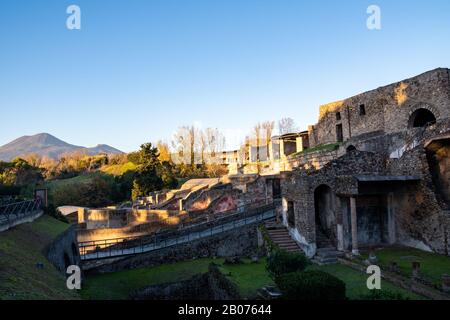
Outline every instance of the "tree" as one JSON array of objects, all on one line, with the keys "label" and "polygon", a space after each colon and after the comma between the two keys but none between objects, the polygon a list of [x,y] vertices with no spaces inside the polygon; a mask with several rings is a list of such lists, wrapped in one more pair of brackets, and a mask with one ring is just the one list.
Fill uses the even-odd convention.
[{"label": "tree", "polygon": [[210,158],[209,162],[212,163],[216,162],[216,160],[220,152],[224,150],[226,141],[224,135],[216,128],[207,128],[204,133],[205,138],[206,142],[206,148],[208,155]]},{"label": "tree", "polygon": [[253,128],[255,140],[256,146],[256,162],[260,162],[260,147],[261,133],[262,125],[259,123],[257,123]]},{"label": "tree", "polygon": [[171,162],[171,157],[169,147],[169,145],[161,140],[157,142],[157,148],[159,152],[159,160],[161,163],[166,162]]},{"label": "tree", "polygon": [[172,143],[173,148],[178,152],[179,159],[179,163],[184,163],[193,166],[195,165],[195,159],[196,135],[197,129],[193,126],[183,126],[179,127],[173,138]]},{"label": "tree", "polygon": [[269,148],[272,137],[272,134],[275,124],[273,121],[267,121],[262,124],[262,127],[264,131],[265,136],[266,154],[268,160],[270,157],[270,148]]},{"label": "tree", "polygon": [[289,133],[293,133],[299,130],[295,123],[295,121],[291,118],[282,118],[282,119],[278,121],[278,130],[280,135],[286,134]]},{"label": "tree", "polygon": [[132,197],[134,199],[140,196],[144,196],[154,191],[159,190],[163,187],[163,182],[159,174],[161,165],[158,158],[159,154],[157,148],[153,147],[151,143],[147,143],[142,145],[139,154],[139,164],[137,169],[135,178],[133,184]]}]

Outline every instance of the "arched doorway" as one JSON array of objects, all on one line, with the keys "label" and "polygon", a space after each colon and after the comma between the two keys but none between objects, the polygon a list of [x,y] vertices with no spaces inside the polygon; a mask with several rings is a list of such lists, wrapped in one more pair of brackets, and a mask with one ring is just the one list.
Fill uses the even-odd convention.
[{"label": "arched doorway", "polygon": [[349,153],[353,151],[357,151],[357,148],[353,145],[351,145],[346,148],[346,152]]},{"label": "arched doorway", "polygon": [[318,247],[328,246],[334,241],[335,235],[334,229],[335,223],[335,212],[334,195],[332,189],[327,185],[321,185],[315,189],[314,196],[315,212],[316,234],[316,242]]},{"label": "arched doorway", "polygon": [[436,123],[436,118],[434,114],[429,110],[424,108],[420,108],[413,112],[410,117],[409,122],[409,128],[415,128],[424,127],[428,125]]}]

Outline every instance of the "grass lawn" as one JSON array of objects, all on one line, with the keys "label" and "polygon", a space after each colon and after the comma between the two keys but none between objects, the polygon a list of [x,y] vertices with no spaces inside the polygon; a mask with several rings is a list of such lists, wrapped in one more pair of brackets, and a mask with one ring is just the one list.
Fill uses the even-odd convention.
[{"label": "grass lawn", "polygon": [[[265,286],[274,284],[266,270],[266,260],[265,258],[254,264],[248,259],[243,259],[243,263],[234,265],[224,264],[224,259],[205,259],[193,260],[158,266],[98,275],[91,275],[86,278],[81,294],[84,299],[102,300],[107,299],[127,299],[130,291],[150,285],[186,280],[197,274],[208,272],[208,265],[212,262],[218,264],[221,272],[237,285],[242,298],[247,299],[257,298],[257,290]],[[307,269],[321,270],[337,277],[346,283],[347,297],[352,300],[360,299],[362,295],[367,295],[369,291],[366,286],[367,276],[346,266],[337,264],[322,266],[312,265]],[[416,295],[383,280],[381,288],[395,293],[399,293],[410,299],[424,299],[420,296]]]},{"label": "grass lawn", "polygon": [[137,165],[131,162],[128,162],[124,164],[108,165],[104,166],[99,170],[102,172],[110,175],[117,176],[121,176],[128,172],[137,170]]},{"label": "grass lawn", "polygon": [[151,285],[187,280],[197,274],[206,273],[211,262],[222,264],[224,260],[218,259],[200,259],[180,262],[170,264],[166,264],[154,267],[134,269],[111,273],[97,275],[93,275],[86,277],[83,287],[81,291],[81,295],[84,299],[103,300],[118,300],[127,299],[130,291]]},{"label": "grass lawn", "polygon": [[[332,274],[346,283],[346,294],[349,299],[354,300],[358,300],[362,295],[366,295],[370,293],[366,286],[367,276],[362,273],[352,269],[346,266],[337,264],[329,265],[322,266],[312,265],[308,267],[308,270],[320,270]],[[424,299],[424,298],[401,288],[397,287],[390,283],[386,281],[382,280],[381,285],[381,290],[388,290],[394,293],[401,293],[403,296],[413,300]]]},{"label": "grass lawn", "polygon": [[[44,254],[45,249],[56,237],[67,229],[69,225],[61,222],[51,217],[45,215],[31,223],[22,224],[7,231],[0,233],[0,300],[5,299],[79,299],[78,293],[67,289],[65,283],[65,278],[46,258]],[[45,267],[39,270],[36,266],[37,263],[42,263]]]},{"label": "grass lawn", "polygon": [[266,258],[260,259],[258,263],[253,263],[248,259],[244,259],[242,264],[232,265],[222,265],[220,268],[223,274],[227,275],[228,278],[237,285],[241,295],[241,297],[251,299],[256,298],[257,290],[265,286],[274,284],[268,273],[265,268],[266,268]]},{"label": "grass lawn", "polygon": [[223,265],[224,259],[199,259],[152,267],[135,269],[112,273],[97,275],[91,275],[86,278],[80,295],[85,299],[91,299],[98,300],[111,299],[116,300],[127,299],[130,291],[150,285],[186,280],[197,274],[206,273],[211,262],[218,264],[221,271],[232,281],[237,285],[243,298],[254,298],[258,289],[262,288],[263,286],[273,284],[265,269],[266,260],[262,259],[257,263],[253,263],[248,259],[243,260],[243,264],[233,265]]},{"label": "grass lawn", "polygon": [[[410,277],[412,273],[412,261],[418,261],[421,265],[421,272],[423,277],[430,282],[436,285],[440,285],[442,282],[442,274],[450,274],[450,257],[427,252],[413,248],[401,247],[390,247],[380,249],[375,252],[378,259],[380,267],[388,267],[392,262],[396,262],[399,268],[401,273],[407,277]],[[363,259],[367,259],[367,255],[363,255]]]}]

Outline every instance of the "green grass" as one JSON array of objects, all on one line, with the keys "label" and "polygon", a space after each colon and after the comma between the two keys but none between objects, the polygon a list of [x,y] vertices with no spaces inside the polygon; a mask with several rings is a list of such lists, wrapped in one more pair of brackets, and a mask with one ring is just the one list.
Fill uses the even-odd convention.
[{"label": "green grass", "polygon": [[92,173],[94,174],[86,174],[77,176],[72,178],[64,179],[53,180],[46,182],[44,187],[48,189],[49,194],[50,198],[52,197],[55,192],[59,189],[63,189],[69,186],[90,183],[94,178],[96,173]]},{"label": "green grass", "polygon": [[110,165],[104,166],[99,170],[102,172],[110,175],[117,176],[121,176],[128,172],[137,170],[137,165],[131,162],[126,162],[128,163],[122,164]]},{"label": "green grass", "polygon": [[[266,270],[266,260],[265,258],[254,264],[248,259],[243,259],[243,263],[232,265],[223,263],[223,259],[203,259],[187,261],[153,267],[129,270],[113,273],[94,275],[88,275],[80,295],[85,299],[102,300],[119,300],[128,298],[130,291],[151,285],[186,280],[195,275],[207,272],[209,263],[213,262],[219,265],[219,269],[231,281],[236,284],[242,298],[247,299],[257,298],[257,290],[265,286],[274,285],[273,281]],[[347,297],[353,300],[360,299],[362,295],[366,295],[370,293],[366,285],[367,275],[343,265],[336,264],[323,266],[311,265],[308,269],[320,270],[332,274],[346,283]],[[394,293],[399,293],[410,299],[424,299],[419,296],[409,292],[390,283],[382,280],[382,289],[388,290]]]},{"label": "green grass", "polygon": [[202,259],[197,260],[193,260],[161,265],[154,267],[134,269],[111,273],[87,276],[84,283],[81,291],[81,295],[84,299],[99,300],[122,300],[128,298],[130,291],[151,285],[187,280],[195,275],[208,272],[209,263],[213,262],[221,264],[224,260]]},{"label": "green grass", "polygon": [[[361,299],[361,295],[366,295],[370,293],[370,290],[368,290],[366,283],[368,275],[366,275],[358,271],[354,270],[349,267],[342,265],[336,264],[331,265],[327,265],[323,266],[311,265],[307,270],[320,270],[331,274],[335,276],[345,282],[346,286],[346,293],[347,297],[351,300],[356,300]],[[400,293],[405,297],[414,300],[420,299],[424,299],[424,298],[408,291],[398,287],[382,279],[381,284],[381,290],[388,290],[394,293]]]},{"label": "green grass", "polygon": [[119,300],[128,298],[130,291],[151,285],[186,280],[195,275],[207,272],[209,264],[213,262],[219,265],[221,272],[227,276],[230,280],[236,284],[242,297],[247,298],[255,298],[257,290],[267,285],[274,285],[265,268],[266,260],[262,259],[257,263],[253,263],[248,259],[244,259],[242,264],[232,265],[225,265],[223,259],[198,259],[153,267],[128,270],[113,273],[94,275],[88,275],[82,289],[81,294],[84,299],[103,300]]},{"label": "green grass", "polygon": [[[410,277],[412,273],[412,261],[418,261],[421,265],[421,274],[424,279],[436,285],[441,285],[442,274],[450,274],[450,257],[424,251],[412,248],[400,247],[381,248],[375,252],[376,255],[379,260],[379,265],[382,267],[389,267],[392,262],[396,262],[402,275]],[[367,259],[367,255],[363,255],[363,259]]]},{"label": "green grass", "polygon": [[265,286],[274,285],[273,281],[266,270],[266,258],[260,259],[258,263],[253,263],[248,259],[244,259],[242,264],[230,265],[222,265],[220,268],[221,272],[227,276],[232,282],[236,284],[239,290],[241,297],[250,299],[255,298],[257,294],[257,290]]},{"label": "green grass", "polygon": [[[19,300],[28,299],[79,299],[78,293],[67,289],[65,283],[65,278],[46,258],[44,254],[45,249],[56,237],[67,229],[69,225],[61,222],[49,216],[43,216],[32,223],[26,223],[4,232],[0,233],[0,300],[5,299]],[[39,270],[36,266],[37,263],[42,263],[45,267]]]}]

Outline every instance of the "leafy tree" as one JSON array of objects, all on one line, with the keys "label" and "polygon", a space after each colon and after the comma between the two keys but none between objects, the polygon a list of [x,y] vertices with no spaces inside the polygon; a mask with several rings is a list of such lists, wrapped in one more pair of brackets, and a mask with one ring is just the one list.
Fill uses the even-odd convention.
[{"label": "leafy tree", "polygon": [[151,143],[147,143],[142,145],[139,153],[139,163],[138,167],[136,171],[136,175],[133,183],[132,198],[134,199],[140,196],[144,196],[154,191],[162,189],[163,185],[163,181],[159,175],[161,165],[159,161],[159,154],[157,148],[153,147]]}]

